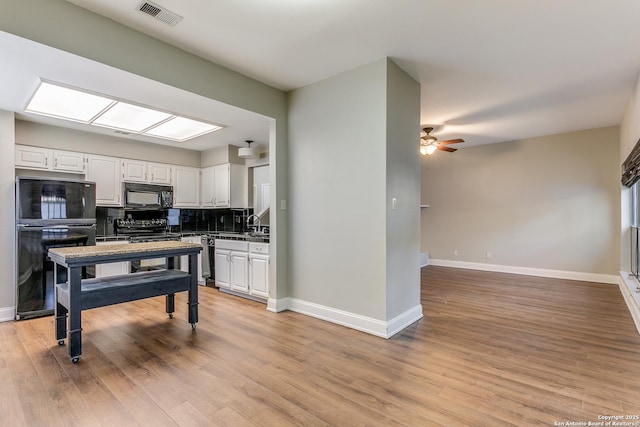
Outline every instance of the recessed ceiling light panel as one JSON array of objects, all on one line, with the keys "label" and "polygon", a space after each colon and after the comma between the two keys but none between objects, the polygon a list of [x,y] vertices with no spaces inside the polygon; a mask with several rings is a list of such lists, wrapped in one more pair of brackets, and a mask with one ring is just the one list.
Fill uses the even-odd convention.
[{"label": "recessed ceiling light panel", "polygon": [[114,103],[115,100],[49,83],[42,81],[25,109],[26,112],[33,113],[76,121],[88,123],[101,112],[105,110],[108,106]]},{"label": "recessed ceiling light panel", "polygon": [[118,102],[93,121],[95,125],[124,130],[132,132],[139,133],[155,125],[172,117],[174,115],[163,112],[122,102]]},{"label": "recessed ceiling light panel", "polygon": [[42,81],[24,111],[37,114],[113,129],[119,131],[182,142],[221,129],[221,126],[190,119],[170,113],[78,90]]},{"label": "recessed ceiling light panel", "polygon": [[221,126],[214,125],[181,117],[176,117],[145,132],[144,134],[157,137],[179,141],[184,141],[190,139],[221,129]]}]

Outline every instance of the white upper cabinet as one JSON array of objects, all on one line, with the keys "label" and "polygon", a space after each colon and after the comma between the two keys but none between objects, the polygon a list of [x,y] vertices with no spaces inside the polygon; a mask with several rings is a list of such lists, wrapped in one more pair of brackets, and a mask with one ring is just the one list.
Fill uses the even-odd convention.
[{"label": "white upper cabinet", "polygon": [[174,207],[200,207],[200,168],[181,166],[173,166],[173,173]]},{"label": "white upper cabinet", "polygon": [[167,164],[153,163],[137,160],[123,159],[122,164],[122,168],[123,180],[127,182],[136,182],[158,184],[167,185],[171,185],[172,181],[172,166]]},{"label": "white upper cabinet", "polygon": [[117,158],[93,155],[87,156],[87,180],[96,182],[96,204],[99,206],[122,206],[121,160]]},{"label": "white upper cabinet", "polygon": [[50,158],[51,154],[50,150],[38,147],[24,146],[15,145],[15,167],[19,168],[36,169],[41,169],[46,170],[50,168]]},{"label": "white upper cabinet", "polygon": [[211,207],[215,206],[214,203],[215,196],[214,189],[214,173],[215,167],[208,167],[201,170],[201,195],[200,199],[203,207]]},{"label": "white upper cabinet", "polygon": [[172,185],[172,166],[167,164],[151,163],[147,163],[147,172],[148,182],[150,183],[166,185]]},{"label": "white upper cabinet", "polygon": [[84,154],[59,150],[52,150],[39,147],[15,145],[15,168],[45,170],[75,173],[84,173],[85,159]]},{"label": "white upper cabinet", "polygon": [[124,159],[126,160],[122,160],[122,171],[123,181],[130,182],[147,182],[147,163],[143,161]]},{"label": "white upper cabinet", "polygon": [[56,171],[62,171],[78,173],[85,173],[85,158],[84,154],[75,152],[62,151],[58,150],[53,150],[53,164],[52,169]]},{"label": "white upper cabinet", "polygon": [[214,171],[214,207],[230,207],[230,164],[221,165],[215,166]]},{"label": "white upper cabinet", "polygon": [[202,168],[201,197],[203,207],[220,207],[243,208],[247,208],[246,168],[243,165],[227,164]]},{"label": "white upper cabinet", "polygon": [[54,171],[84,174],[87,180],[96,182],[96,202],[98,206],[123,206],[122,189],[122,182],[134,182],[173,186],[174,198],[174,207],[189,208],[207,207],[222,208],[248,208],[247,168],[243,165],[228,163],[202,168],[147,162],[146,161],[64,151],[31,146],[15,145],[15,168]]}]

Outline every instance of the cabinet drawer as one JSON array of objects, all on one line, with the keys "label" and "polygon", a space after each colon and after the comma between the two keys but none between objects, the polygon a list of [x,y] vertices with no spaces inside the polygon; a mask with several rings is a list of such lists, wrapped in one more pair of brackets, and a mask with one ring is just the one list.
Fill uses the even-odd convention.
[{"label": "cabinet drawer", "polygon": [[249,245],[249,251],[250,253],[263,254],[269,254],[269,243],[250,242]]},{"label": "cabinet drawer", "polygon": [[216,239],[215,242],[215,249],[224,249],[236,251],[242,251],[247,252],[249,249],[249,243],[245,241],[232,240]]}]

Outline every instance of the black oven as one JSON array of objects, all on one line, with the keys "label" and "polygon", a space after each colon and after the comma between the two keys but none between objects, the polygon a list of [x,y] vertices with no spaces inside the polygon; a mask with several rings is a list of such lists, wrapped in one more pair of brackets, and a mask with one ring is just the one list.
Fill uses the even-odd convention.
[{"label": "black oven", "polygon": [[[167,218],[133,219],[119,218],[114,221],[115,235],[126,237],[132,243],[148,242],[155,241],[180,240],[180,234],[176,233],[171,233],[167,231]],[[166,258],[159,258],[155,259],[134,260],[130,261],[130,272],[134,272],[154,270],[167,268]]]}]

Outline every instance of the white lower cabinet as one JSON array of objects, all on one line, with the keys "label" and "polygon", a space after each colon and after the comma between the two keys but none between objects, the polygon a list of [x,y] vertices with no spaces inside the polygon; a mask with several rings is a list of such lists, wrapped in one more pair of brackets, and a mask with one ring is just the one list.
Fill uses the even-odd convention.
[{"label": "white lower cabinet", "polygon": [[[221,249],[217,246],[215,248],[214,257],[215,279],[215,285],[221,288],[230,289],[230,268],[229,261],[231,250]],[[218,244],[218,241],[216,241],[216,245]]]},{"label": "white lower cabinet", "polygon": [[[202,277],[202,251],[197,256],[197,276],[199,285],[206,285],[206,279]],[[185,236],[180,239],[183,242],[203,244],[200,236]],[[188,272],[188,260],[189,256],[180,256],[180,270]]]},{"label": "white lower cabinet", "polygon": [[250,294],[256,296],[265,298],[269,298],[269,266],[270,260],[268,243],[249,243],[249,280]]},{"label": "white lower cabinet", "polygon": [[249,293],[248,282],[248,252],[249,246],[247,241],[215,239],[215,280],[217,286],[238,292],[245,293]]},{"label": "white lower cabinet", "polygon": [[245,293],[249,293],[248,266],[248,252],[231,251],[230,256],[230,282],[232,290]]},{"label": "white lower cabinet", "polygon": [[215,282],[218,287],[230,290],[240,295],[244,294],[267,299],[269,295],[269,244],[217,239],[215,243]]},{"label": "white lower cabinet", "polygon": [[[130,271],[130,264],[127,260],[123,262],[118,262],[102,264],[96,264],[95,270],[95,274],[96,278],[118,275],[124,274],[128,274]],[[130,242],[119,240],[113,240],[115,241],[96,242],[96,246],[117,245],[123,244],[127,244]]]}]

